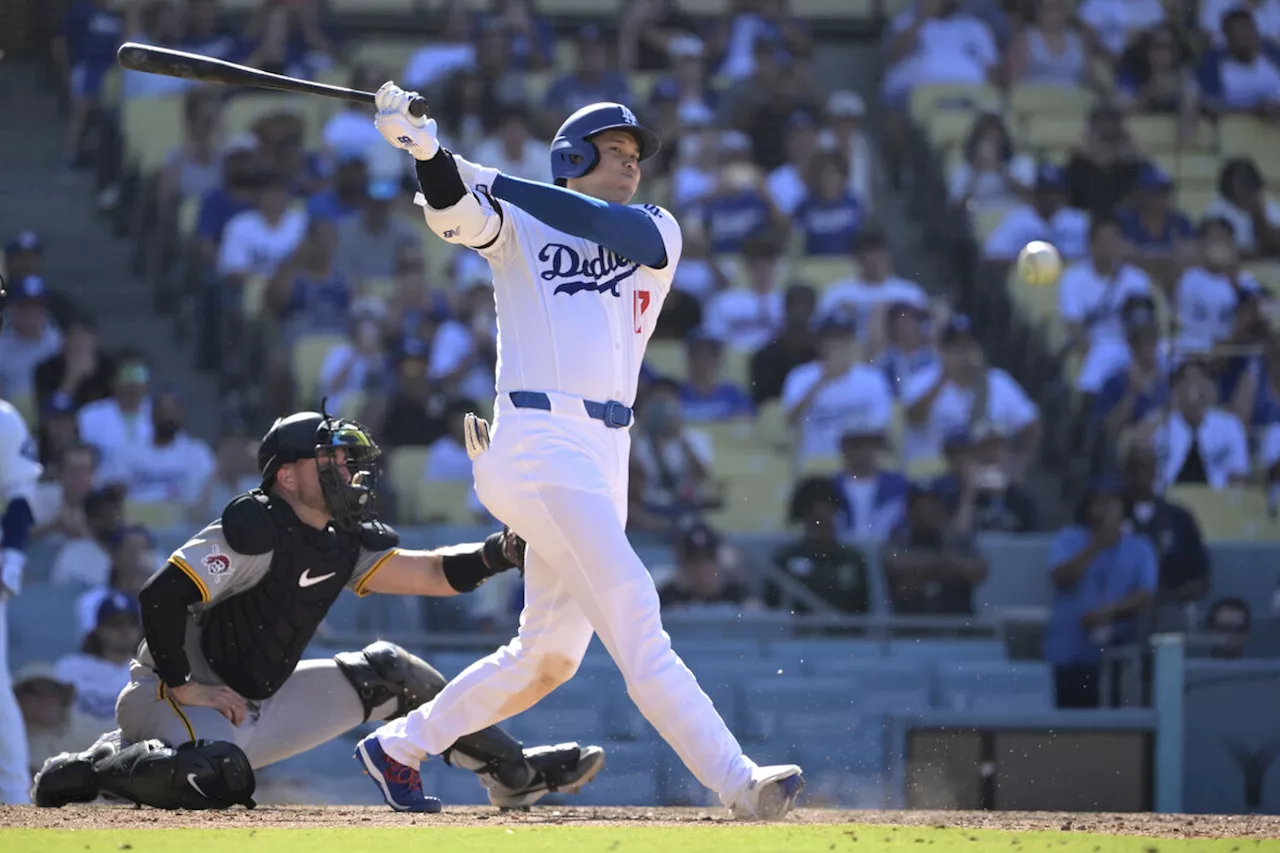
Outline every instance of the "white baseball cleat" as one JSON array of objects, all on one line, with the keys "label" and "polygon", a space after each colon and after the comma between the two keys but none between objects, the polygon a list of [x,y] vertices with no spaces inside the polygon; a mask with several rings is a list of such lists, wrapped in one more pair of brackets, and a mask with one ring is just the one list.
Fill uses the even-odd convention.
[{"label": "white baseball cleat", "polygon": [[774,765],[754,768],[750,782],[730,809],[734,817],[744,820],[776,821],[781,819],[793,808],[796,798],[805,786],[802,769],[796,765]]}]

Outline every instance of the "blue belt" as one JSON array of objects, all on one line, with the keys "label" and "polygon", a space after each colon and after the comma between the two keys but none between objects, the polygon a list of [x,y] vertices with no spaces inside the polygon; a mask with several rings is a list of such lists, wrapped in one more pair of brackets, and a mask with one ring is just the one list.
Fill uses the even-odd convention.
[{"label": "blue belt", "polygon": [[[615,401],[601,403],[583,399],[583,404],[588,417],[602,421],[607,428],[624,428],[632,425],[633,413],[630,407]],[[551,400],[546,393],[527,391],[514,391],[508,395],[514,407],[552,411]]]}]

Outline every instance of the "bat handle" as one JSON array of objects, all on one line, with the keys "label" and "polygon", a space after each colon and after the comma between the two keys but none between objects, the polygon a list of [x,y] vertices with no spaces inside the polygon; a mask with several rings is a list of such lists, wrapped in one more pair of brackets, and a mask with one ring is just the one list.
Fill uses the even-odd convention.
[{"label": "bat handle", "polygon": [[429,115],[429,107],[427,101],[420,97],[414,99],[409,106],[409,113],[415,117],[423,117]]}]

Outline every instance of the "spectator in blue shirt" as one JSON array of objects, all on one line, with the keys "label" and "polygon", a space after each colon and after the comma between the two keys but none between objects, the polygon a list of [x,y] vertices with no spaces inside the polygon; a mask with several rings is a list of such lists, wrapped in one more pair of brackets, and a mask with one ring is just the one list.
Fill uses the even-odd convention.
[{"label": "spectator in blue shirt", "polygon": [[546,95],[544,106],[547,112],[547,121],[550,128],[558,127],[565,117],[585,106],[602,101],[630,104],[631,94],[624,77],[617,71],[610,68],[609,58],[610,46],[596,26],[586,26],[579,33],[577,43],[578,60],[575,70],[556,79],[551,85]]},{"label": "spectator in blue shirt", "polygon": [[806,176],[807,192],[796,208],[794,219],[804,235],[804,253],[809,256],[844,256],[858,234],[862,221],[861,206],[848,185],[848,164],[842,156],[833,151],[823,152],[811,159]]},{"label": "spectator in blue shirt", "polygon": [[1157,325],[1154,302],[1148,295],[1130,296],[1122,306],[1121,313],[1130,354],[1129,364],[1119,369],[1106,380],[1093,402],[1093,414],[1102,422],[1106,435],[1114,439],[1127,427],[1140,422],[1151,412],[1167,404],[1170,398],[1170,385],[1166,361],[1161,352],[1160,331]]},{"label": "spectator in blue shirt", "polygon": [[187,0],[184,12],[184,32],[180,39],[179,46],[184,50],[206,56],[225,59],[235,54],[238,48],[239,38],[219,20],[218,0]]},{"label": "spectator in blue shirt", "polygon": [[1049,579],[1053,589],[1050,617],[1044,640],[1044,657],[1055,669],[1056,704],[1060,708],[1097,708],[1102,650],[1136,641],[1139,637],[1139,618],[1152,601],[1159,577],[1156,551],[1145,537],[1126,531],[1125,508],[1118,483],[1097,483],[1083,499],[1075,522],[1059,531],[1052,544],[1048,561]]},{"label": "spectator in blue shirt", "polygon": [[722,164],[716,188],[698,206],[704,230],[711,242],[712,254],[740,254],[745,239],[771,223],[782,222],[783,218],[771,200],[765,186],[763,172],[750,162],[750,141],[738,131],[728,131],[721,143]]},{"label": "spectator in blue shirt", "polygon": [[694,332],[687,342],[688,379],[680,385],[679,396],[684,408],[685,421],[692,423],[721,422],[738,418],[751,417],[754,413],[754,407],[745,390],[736,384],[722,378],[724,344],[721,340],[702,332]]},{"label": "spectator in blue shirt", "polygon": [[124,19],[120,13],[112,9],[109,0],[75,0],[67,10],[61,33],[54,46],[54,56],[68,83],[71,108],[65,131],[63,155],[65,168],[69,170],[80,166],[80,141],[89,115],[98,105],[108,73],[115,65],[116,50],[124,40]]},{"label": "spectator in blue shirt", "polygon": [[481,18],[481,29],[488,25],[496,25],[502,28],[510,37],[509,50],[513,65],[522,70],[537,70],[549,66],[554,55],[555,31],[550,21],[534,11],[534,0],[494,0],[491,12]]},{"label": "spectator in blue shirt", "polygon": [[904,300],[896,300],[886,304],[882,312],[873,312],[871,336],[866,343],[873,365],[883,370],[895,396],[899,396],[904,383],[919,371],[939,363],[939,354],[929,332],[930,322],[928,307],[922,303]]},{"label": "spectator in blue shirt", "polygon": [[1248,113],[1271,119],[1280,118],[1280,52],[1263,42],[1251,12],[1245,8],[1234,8],[1223,17],[1222,24],[1226,48],[1208,52],[1202,61],[1198,74],[1206,106],[1217,112]]},{"label": "spectator in blue shirt", "polygon": [[1195,229],[1189,218],[1175,208],[1172,202],[1173,182],[1167,173],[1154,164],[1146,164],[1140,173],[1133,198],[1134,204],[1118,211],[1117,220],[1126,239],[1146,255],[1167,256],[1182,242],[1195,240]]},{"label": "spectator in blue shirt", "polygon": [[336,223],[346,220],[361,212],[367,199],[368,175],[366,163],[362,157],[347,155],[339,161],[335,170],[332,187],[313,194],[307,201],[307,211],[309,218]]},{"label": "spectator in blue shirt", "polygon": [[250,134],[233,141],[226,149],[222,165],[222,183],[205,194],[200,202],[195,229],[195,237],[199,244],[199,251],[210,265],[215,258],[226,224],[238,214],[254,208],[263,182],[261,166],[254,138]]}]

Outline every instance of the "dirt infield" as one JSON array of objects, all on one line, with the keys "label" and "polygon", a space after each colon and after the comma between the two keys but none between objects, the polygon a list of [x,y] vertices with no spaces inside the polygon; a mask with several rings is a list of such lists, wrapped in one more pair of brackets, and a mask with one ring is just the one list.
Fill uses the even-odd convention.
[{"label": "dirt infield", "polygon": [[[601,826],[672,826],[729,822],[726,811],[712,809],[552,807],[537,808],[527,813],[502,813],[484,807],[455,807],[436,815],[404,815],[379,807],[352,807],[264,806],[252,811],[237,809],[225,812],[169,812],[120,806],[85,806],[57,810],[28,807],[0,807],[0,828],[107,829],[158,828],[279,828],[344,826],[385,827],[434,825],[441,826],[562,825]],[[1253,816],[925,811],[848,811],[800,808],[787,822],[806,824],[852,823],[892,826],[948,827],[1026,831],[1042,830],[1180,838],[1280,838],[1280,816]]]}]

